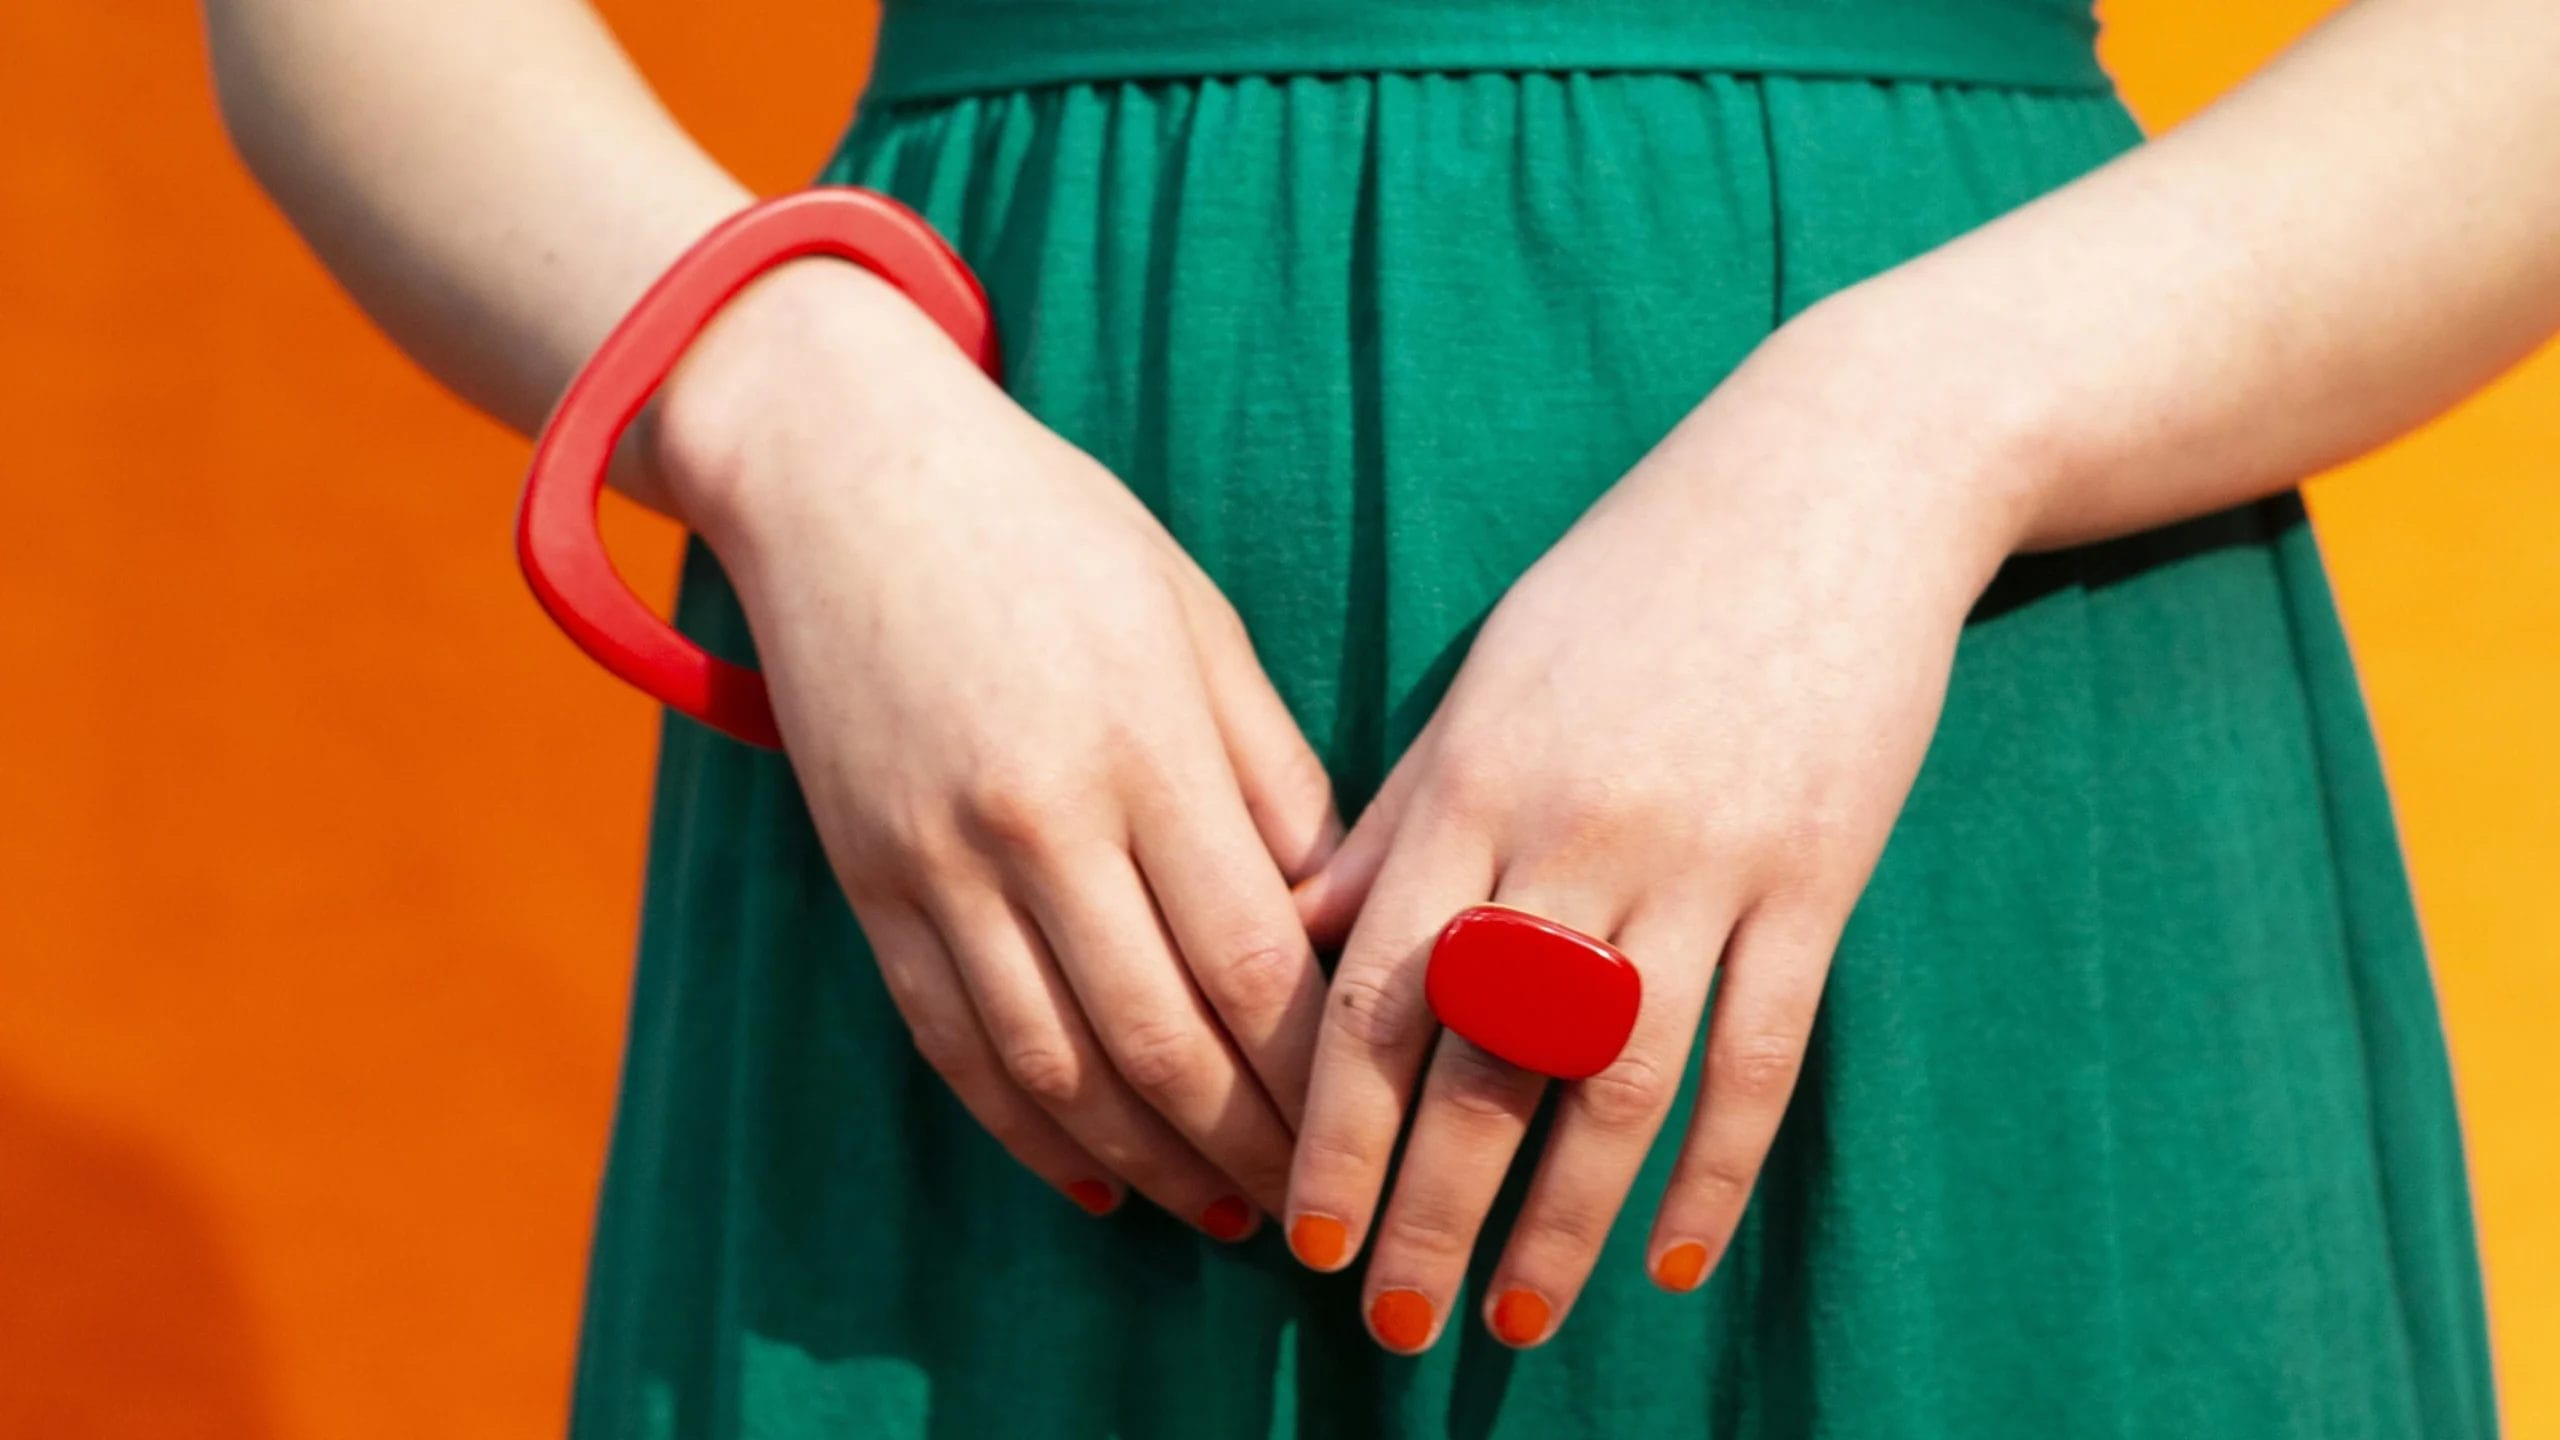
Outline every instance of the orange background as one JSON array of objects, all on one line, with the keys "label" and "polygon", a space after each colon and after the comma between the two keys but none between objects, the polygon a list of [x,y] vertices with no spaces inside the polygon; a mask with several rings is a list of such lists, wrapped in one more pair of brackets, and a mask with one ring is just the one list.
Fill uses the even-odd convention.
[{"label": "orange background", "polygon": [[[218,133],[193,19],[173,4],[97,0],[0,8],[0,459],[11,510],[0,564],[0,1298],[0,1435],[38,1437],[487,1437],[557,1433],[623,1008],[654,717],[551,633],[513,575],[506,529],[525,445],[447,399],[363,325],[247,182]],[[2560,677],[2560,358],[2549,354],[2423,435],[2318,486],[2314,497],[2396,785],[2466,1096],[2511,1433],[2560,1436],[2560,1185],[2546,1131],[2560,999],[2560,763],[2549,721]],[[616,0],[603,6],[679,113],[756,186],[784,189],[816,167],[852,102],[870,21],[853,3]],[[2234,81],[2325,8],[2311,0],[2113,0],[2110,57],[2146,120],[2173,121]],[[671,574],[672,534],[621,515],[615,544],[637,574]]]}]

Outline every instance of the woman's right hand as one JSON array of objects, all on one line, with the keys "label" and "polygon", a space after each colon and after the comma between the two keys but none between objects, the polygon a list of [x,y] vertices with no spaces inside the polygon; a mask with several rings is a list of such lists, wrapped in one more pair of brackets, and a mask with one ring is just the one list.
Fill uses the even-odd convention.
[{"label": "woman's right hand", "polygon": [[1025,413],[899,295],[852,265],[809,260],[767,275],[714,319],[662,390],[644,444],[665,493],[720,559],[742,598],[790,758],[828,855],[918,1048],[980,1122],[1024,1164],[1097,1214],[1118,1204],[1125,1185],[1221,1239],[1239,1238],[1282,1206],[1322,1003],[1323,979],[1289,894],[1340,839],[1325,772],[1257,662],[1239,618],[1205,575],[1116,477]]}]

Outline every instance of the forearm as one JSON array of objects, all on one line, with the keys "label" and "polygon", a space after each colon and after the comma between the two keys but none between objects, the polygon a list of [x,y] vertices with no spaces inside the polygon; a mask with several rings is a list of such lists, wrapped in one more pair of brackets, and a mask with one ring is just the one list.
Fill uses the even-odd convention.
[{"label": "forearm", "polygon": [[2409,429],[2474,390],[2560,328],[2560,56],[2560,11],[2545,0],[2363,0],[2205,115],[2091,175],[1841,297],[1814,325],[1848,328],[1862,347],[1956,346],[1960,365],[1911,365],[1937,413],[1997,435],[2018,479],[2012,514],[2019,548],[2052,548],[2145,529],[2275,492]]},{"label": "forearm", "polygon": [[[224,118],[243,158],[326,265],[394,341],[464,398],[521,431],[534,429],[578,365],[653,278],[693,239],[750,198],[667,115],[589,8],[572,0],[441,0],[435,5],[387,5],[348,0],[205,0],[212,55]],[[643,500],[664,505],[646,477],[621,476]]]}]

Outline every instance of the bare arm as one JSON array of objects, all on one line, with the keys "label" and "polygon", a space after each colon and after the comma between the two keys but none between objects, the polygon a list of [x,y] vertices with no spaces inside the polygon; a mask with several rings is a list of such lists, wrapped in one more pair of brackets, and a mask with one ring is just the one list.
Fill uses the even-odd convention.
[{"label": "bare arm", "polygon": [[[1452,911],[1491,896],[1561,918],[1622,917],[1613,937],[1644,974],[1645,1013],[1623,1058],[1566,1093],[1486,1294],[1522,1294],[1514,1342],[1534,1343],[1581,1289],[1704,1028],[1706,1080],[1645,1253],[1659,1284],[1690,1290],[1726,1249],[1797,1077],[1834,947],[1896,820],[1935,727],[1964,618],[2009,555],[2136,532],[2266,495],[2419,423],[2512,362],[2560,326],[2560,15],[2549,0],[2365,0],[2196,122],[1938,250],[1817,304],[1770,339],[1516,583],[1484,624],[1439,709],[1301,903],[1320,932],[1350,930],[1321,1037],[1289,1198],[1292,1222],[1318,1220],[1316,1261],[1333,1268],[1372,1240],[1365,1293],[1444,1315],[1459,1294],[1473,1237],[1538,1104],[1531,1080],[1434,1043],[1419,961]],[[1382,1188],[1408,1106],[1414,1111],[1391,1195]]]},{"label": "bare arm", "polygon": [[2079,181],[1835,300],[1839,321],[1873,347],[1924,346],[1937,356],[1943,413],[1991,423],[2013,440],[2020,545],[2045,548],[2127,533],[2271,493],[2383,443],[2453,404],[2560,330],[2560,8],[2541,0],[2362,0],[2200,117]]},{"label": "bare arm", "polygon": [[[327,3],[323,0],[205,0],[221,112],[242,157],[331,271],[389,337],[459,395],[506,423],[529,433],[614,321],[689,242],[751,198],[668,115],[595,14],[578,0],[442,0],[430,5]],[[671,508],[654,475],[618,474],[617,482],[648,504]]]},{"label": "bare arm", "polygon": [[[1101,1212],[1139,1193],[1220,1240],[1240,1239],[1281,1194],[1322,980],[1286,888],[1338,835],[1324,776],[1223,597],[1119,481],[1013,404],[892,289],[852,266],[822,261],[783,267],[733,302],[686,354],[618,483],[689,523],[718,554],[747,611],[798,782],[890,996],[929,1062],[994,1137],[1070,1200]],[[224,113],[242,154],[326,263],[391,337],[459,393],[511,424],[530,429],[622,312],[686,245],[749,197],[670,121],[587,7],[573,0],[206,0]],[[1034,624],[1018,595],[1044,596]]]}]

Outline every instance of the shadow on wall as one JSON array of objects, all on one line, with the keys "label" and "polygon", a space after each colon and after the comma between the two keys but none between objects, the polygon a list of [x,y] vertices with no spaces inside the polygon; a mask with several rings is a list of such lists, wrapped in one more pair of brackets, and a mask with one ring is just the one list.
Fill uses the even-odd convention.
[{"label": "shadow on wall", "polygon": [[[69,1440],[156,1440],[181,1435],[209,1440],[265,1440],[277,1434],[250,1324],[250,1309],[204,1205],[182,1178],[154,1156],[43,1102],[0,1073],[0,1435]],[[66,1254],[69,1263],[29,1264],[30,1256]]]}]

